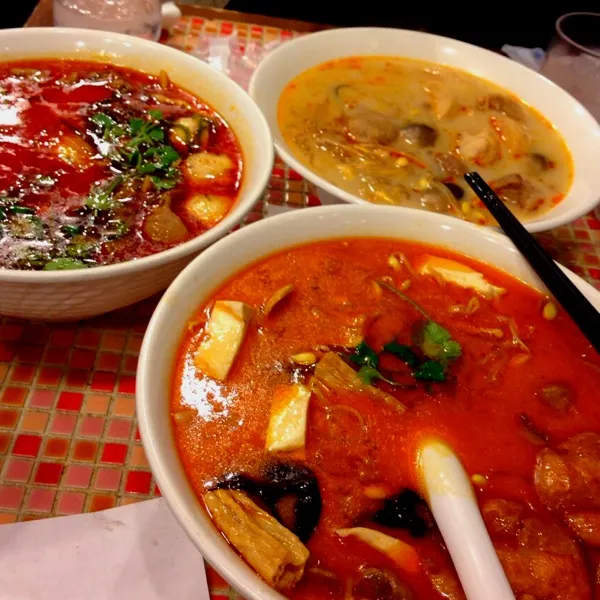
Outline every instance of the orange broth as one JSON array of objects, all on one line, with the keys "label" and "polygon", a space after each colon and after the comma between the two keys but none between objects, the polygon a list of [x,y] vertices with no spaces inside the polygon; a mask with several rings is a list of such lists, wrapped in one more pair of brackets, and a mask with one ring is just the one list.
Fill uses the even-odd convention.
[{"label": "orange broth", "polygon": [[[207,481],[235,471],[258,476],[266,460],[265,439],[274,385],[291,383],[290,355],[324,346],[340,347],[342,333],[365,315],[364,338],[378,353],[392,339],[410,345],[410,330],[421,316],[407,303],[390,293],[379,294],[372,280],[391,276],[396,287],[409,277],[412,281],[407,294],[418,303],[462,345],[463,355],[450,367],[450,380],[407,390],[394,388],[381,381],[374,385],[399,399],[408,409],[402,414],[384,404],[360,394],[337,394],[329,399],[329,408],[337,403],[360,412],[366,432],[351,411],[341,411],[333,424],[320,399],[313,394],[309,407],[306,449],[286,456],[310,467],[317,477],[323,501],[321,519],[307,546],[311,553],[309,564],[333,572],[344,582],[366,564],[395,571],[417,598],[442,598],[423,573],[406,573],[379,552],[352,538],[340,539],[333,530],[360,524],[361,516],[377,507],[377,501],[365,497],[364,488],[377,483],[394,495],[404,488],[418,489],[415,471],[416,447],[425,436],[436,435],[447,441],[461,457],[468,473],[483,475],[488,483],[476,489],[479,499],[501,498],[523,502],[545,519],[556,519],[540,504],[532,481],[536,455],[540,449],[523,428],[520,415],[525,414],[554,446],[582,431],[600,431],[600,407],[595,390],[600,389],[600,359],[562,310],[552,322],[543,318],[542,309],[546,299],[541,293],[501,271],[446,250],[409,242],[365,238],[321,242],[286,250],[246,267],[221,286],[201,308],[183,340],[175,369],[171,407],[173,413],[191,406],[198,411],[193,421],[183,424],[174,422],[175,439],[187,476],[200,496]],[[198,373],[192,360],[211,306],[216,299],[240,300],[259,308],[274,291],[291,282],[296,288],[260,326],[252,320],[244,342],[226,382],[218,382]],[[413,265],[426,253],[458,260],[484,274],[488,281],[507,290],[503,295],[490,301],[479,297],[480,309],[469,315],[454,313],[451,307],[465,306],[477,293],[422,275],[413,276],[405,267],[397,272],[388,267],[388,256],[400,250]],[[435,571],[453,568],[438,532],[415,540],[405,531],[389,530],[390,534],[410,542]],[[301,582],[289,594],[291,598],[343,598],[343,586],[312,574],[308,568]],[[570,385],[577,399],[567,411],[552,410],[536,394],[543,385],[558,382]],[[504,317],[512,317],[531,355],[525,360],[521,349],[507,344],[511,337]],[[483,328],[501,328],[503,340],[476,332]],[[397,359],[383,353],[380,364],[393,371]]]}]

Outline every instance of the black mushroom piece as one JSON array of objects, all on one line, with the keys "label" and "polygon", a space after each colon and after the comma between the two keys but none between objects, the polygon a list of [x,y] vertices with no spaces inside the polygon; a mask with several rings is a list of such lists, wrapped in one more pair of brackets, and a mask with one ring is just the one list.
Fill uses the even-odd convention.
[{"label": "black mushroom piece", "polygon": [[467,172],[467,168],[461,159],[456,154],[449,152],[445,153],[438,153],[435,157],[437,163],[444,176],[451,176],[459,178]]},{"label": "black mushroom piece", "polygon": [[553,383],[544,385],[536,394],[539,399],[548,406],[554,409],[564,411],[568,409],[575,399],[575,390],[569,384],[563,383]]},{"label": "black mushroom piece", "polygon": [[372,521],[378,524],[392,528],[400,528],[408,530],[413,537],[423,537],[428,531],[433,520],[432,519],[427,505],[420,495],[414,491],[409,489],[405,489],[397,495],[385,500],[383,507],[372,517]]},{"label": "black mushroom piece", "polygon": [[522,106],[517,100],[505,95],[499,94],[491,94],[479,99],[477,106],[479,110],[490,110],[501,113],[517,121],[523,120],[524,116],[524,111]]},{"label": "black mushroom piece", "polygon": [[536,188],[519,174],[512,173],[491,182],[491,186],[497,194],[505,203],[515,205],[526,211],[533,211],[537,209],[543,201],[537,192]]},{"label": "black mushroom piece", "polygon": [[400,134],[404,141],[409,144],[421,147],[428,147],[432,146],[436,143],[438,136],[437,130],[425,124],[418,123],[414,123],[405,126],[400,129]]},{"label": "black mushroom piece", "polygon": [[385,569],[364,566],[361,567],[358,579],[353,583],[351,597],[363,600],[412,600],[413,595],[409,588],[404,585],[393,572]]},{"label": "black mushroom piece", "polygon": [[531,170],[536,173],[539,173],[547,171],[552,168],[553,168],[553,164],[551,160],[543,154],[539,153],[530,153],[528,156],[530,160],[531,164]]},{"label": "black mushroom piece", "polygon": [[[317,525],[321,515],[322,503],[318,482],[313,472],[308,468],[300,465],[287,463],[271,463],[265,469],[261,479],[255,479],[243,473],[231,473],[218,480],[207,485],[207,489],[227,489],[244,491],[262,502],[282,524],[288,527],[304,544],[309,540]],[[291,524],[282,511],[282,500],[289,498],[293,500],[293,516]]]},{"label": "black mushroom piece", "polygon": [[383,145],[388,145],[395,141],[398,136],[398,128],[394,120],[371,110],[363,109],[355,112],[348,118],[347,125],[348,132],[355,141],[363,143],[375,143]]},{"label": "black mushroom piece", "polygon": [[449,191],[451,192],[454,197],[458,200],[462,199],[465,193],[463,188],[459,185],[451,182],[445,182],[444,184]]}]

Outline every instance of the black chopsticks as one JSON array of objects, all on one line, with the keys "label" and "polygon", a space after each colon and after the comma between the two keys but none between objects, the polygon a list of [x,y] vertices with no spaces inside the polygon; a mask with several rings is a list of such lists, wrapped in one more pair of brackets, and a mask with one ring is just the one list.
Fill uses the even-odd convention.
[{"label": "black chopsticks", "polygon": [[600,352],[600,314],[569,279],[536,240],[521,224],[518,220],[481,177],[477,172],[471,172],[464,176],[465,180],[481,200],[511,240],[533,268],[549,290],[577,325],[597,352]]}]

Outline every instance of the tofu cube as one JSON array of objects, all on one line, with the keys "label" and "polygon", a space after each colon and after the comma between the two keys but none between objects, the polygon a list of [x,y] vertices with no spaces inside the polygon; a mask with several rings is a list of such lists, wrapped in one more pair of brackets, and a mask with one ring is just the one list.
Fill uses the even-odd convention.
[{"label": "tofu cube", "polygon": [[271,407],[271,412],[266,439],[266,449],[271,452],[296,450],[304,448],[306,439],[307,419],[308,408],[311,392],[307,386],[300,384],[276,386]]},{"label": "tofu cube", "polygon": [[221,381],[225,381],[227,377],[244,340],[248,324],[253,314],[253,308],[240,301],[217,300],[214,305],[206,328],[205,335],[194,356],[194,361],[197,368],[208,376]]},{"label": "tofu cube", "polygon": [[502,295],[506,290],[503,288],[495,286],[486,280],[483,274],[475,270],[464,264],[454,260],[430,255],[426,255],[423,260],[417,268],[419,273],[426,275],[435,275],[442,278],[445,281],[463,288],[471,289],[485,297],[490,298]]}]

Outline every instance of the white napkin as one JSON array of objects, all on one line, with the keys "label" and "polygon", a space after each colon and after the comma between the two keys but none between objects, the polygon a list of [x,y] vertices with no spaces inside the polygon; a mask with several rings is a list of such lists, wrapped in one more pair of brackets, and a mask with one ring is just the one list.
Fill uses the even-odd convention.
[{"label": "white napkin", "polygon": [[210,600],[203,559],[169,511],[162,498],[100,512],[5,525],[0,526],[0,600]]}]

